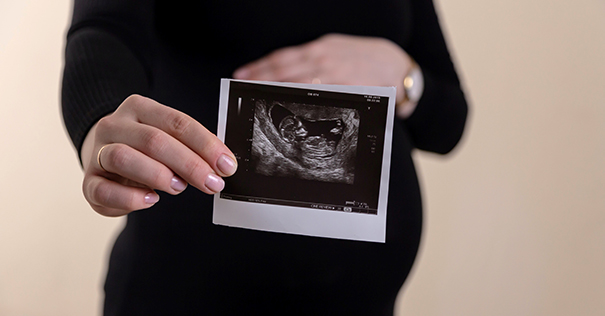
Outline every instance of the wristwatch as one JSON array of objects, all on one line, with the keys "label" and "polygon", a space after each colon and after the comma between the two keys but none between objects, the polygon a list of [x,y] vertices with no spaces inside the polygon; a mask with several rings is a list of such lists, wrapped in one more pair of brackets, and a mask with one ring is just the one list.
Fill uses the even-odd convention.
[{"label": "wristwatch", "polygon": [[420,99],[422,95],[424,86],[422,71],[418,65],[414,61],[411,68],[407,74],[404,79],[403,85],[405,94],[403,102],[408,102],[417,103]]}]

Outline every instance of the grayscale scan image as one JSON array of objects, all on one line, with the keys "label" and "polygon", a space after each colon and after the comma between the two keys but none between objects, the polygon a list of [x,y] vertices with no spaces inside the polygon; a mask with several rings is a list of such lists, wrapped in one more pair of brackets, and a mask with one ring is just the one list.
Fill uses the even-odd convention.
[{"label": "grayscale scan image", "polygon": [[359,129],[359,114],[357,109],[322,106],[306,104],[270,101],[260,99],[255,101],[253,133],[251,153],[253,165],[256,173],[267,176],[297,177],[301,179],[350,184],[354,184],[355,168],[355,161]]}]

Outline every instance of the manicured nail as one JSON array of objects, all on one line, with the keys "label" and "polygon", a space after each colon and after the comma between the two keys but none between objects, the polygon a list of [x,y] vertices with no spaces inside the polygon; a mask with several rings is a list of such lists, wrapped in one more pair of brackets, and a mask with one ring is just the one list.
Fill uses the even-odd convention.
[{"label": "manicured nail", "polygon": [[183,191],[187,187],[187,183],[183,180],[176,176],[174,176],[171,180],[171,188],[176,191],[179,192]]},{"label": "manicured nail", "polygon": [[150,204],[154,204],[158,202],[159,200],[159,196],[157,193],[153,193],[151,192],[147,194],[146,194],[144,198],[145,202],[145,203]]},{"label": "manicured nail", "polygon": [[248,78],[250,73],[247,69],[243,68],[239,69],[234,72],[234,78],[239,79],[244,79]]},{"label": "manicured nail", "polygon": [[237,169],[237,165],[235,161],[227,155],[223,154],[224,155],[221,155],[217,162],[217,165],[220,171],[226,175],[230,175],[234,174]]},{"label": "manicured nail", "polygon": [[206,187],[212,191],[215,192],[219,192],[223,190],[225,184],[222,178],[214,174],[209,174],[205,182]]}]

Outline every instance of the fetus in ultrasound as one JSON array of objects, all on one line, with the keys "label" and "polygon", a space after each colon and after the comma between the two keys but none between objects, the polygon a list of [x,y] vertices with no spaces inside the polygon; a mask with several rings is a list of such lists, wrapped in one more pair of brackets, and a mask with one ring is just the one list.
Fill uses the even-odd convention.
[{"label": "fetus in ultrasound", "polygon": [[336,152],[336,148],[342,137],[344,126],[342,119],[338,118],[334,119],[310,120],[295,115],[290,111],[277,103],[270,109],[270,115],[273,123],[283,140],[294,145],[300,152],[300,156],[319,157],[328,157],[333,156]]},{"label": "fetus in ultrasound", "polygon": [[316,180],[330,182],[338,182],[352,184],[354,180],[355,161],[359,123],[359,115],[356,109],[329,107],[297,103],[273,102],[269,103],[265,100],[257,100],[255,108],[253,137],[252,142],[252,160],[257,173],[270,176],[287,176],[310,180]]}]

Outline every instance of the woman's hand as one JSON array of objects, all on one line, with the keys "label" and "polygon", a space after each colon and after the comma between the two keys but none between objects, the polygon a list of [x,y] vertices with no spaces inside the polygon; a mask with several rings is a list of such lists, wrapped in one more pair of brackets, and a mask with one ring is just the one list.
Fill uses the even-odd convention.
[{"label": "woman's hand", "polygon": [[94,210],[103,215],[110,216],[120,216],[135,210],[148,208],[159,200],[159,195],[153,190],[160,190],[175,195],[183,191],[188,183],[208,194],[213,194],[223,190],[224,182],[221,177],[232,175],[236,171],[237,165],[234,155],[220,140],[197,121],[183,113],[142,96],[134,95],[126,99],[114,113],[103,118],[90,131],[84,142],[81,153],[85,174],[83,185],[84,196]]},{"label": "woman's hand", "polygon": [[308,43],[298,46],[282,48],[262,58],[237,69],[233,76],[237,79],[296,82],[353,85],[393,86],[397,87],[397,104],[401,103],[404,99],[403,81],[412,64],[412,60],[406,52],[391,41],[381,38],[365,37],[337,34],[328,34]]}]

